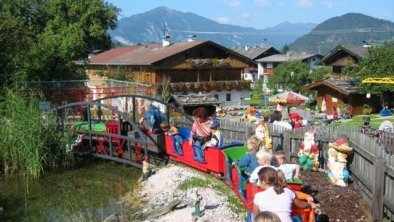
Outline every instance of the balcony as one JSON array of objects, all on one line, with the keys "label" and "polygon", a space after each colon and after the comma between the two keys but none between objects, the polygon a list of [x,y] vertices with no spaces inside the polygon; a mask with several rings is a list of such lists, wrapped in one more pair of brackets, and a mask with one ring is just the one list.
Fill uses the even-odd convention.
[{"label": "balcony", "polygon": [[170,88],[172,93],[181,92],[209,92],[214,90],[219,91],[243,90],[250,90],[250,86],[251,82],[249,81],[242,80],[238,80],[236,81],[223,81],[201,82],[188,82],[170,83]]}]

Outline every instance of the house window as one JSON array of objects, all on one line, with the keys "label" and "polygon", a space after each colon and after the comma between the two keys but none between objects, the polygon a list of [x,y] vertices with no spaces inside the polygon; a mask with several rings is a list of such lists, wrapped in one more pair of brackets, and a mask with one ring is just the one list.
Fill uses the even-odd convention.
[{"label": "house window", "polygon": [[273,68],[273,63],[267,63],[267,68]]},{"label": "house window", "polygon": [[227,93],[226,96],[226,101],[231,101],[231,93]]},{"label": "house window", "polygon": [[214,94],[214,96],[218,101],[219,99],[219,95],[218,94]]},{"label": "house window", "polygon": [[315,62],[316,60],[316,58],[312,58],[312,61]]}]

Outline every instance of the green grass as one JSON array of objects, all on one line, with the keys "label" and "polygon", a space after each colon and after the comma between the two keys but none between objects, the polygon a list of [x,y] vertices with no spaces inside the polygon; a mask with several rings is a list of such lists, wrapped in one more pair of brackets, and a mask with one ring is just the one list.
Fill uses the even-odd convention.
[{"label": "green grass", "polygon": [[[222,182],[211,176],[206,176],[205,178],[195,177],[193,177],[181,183],[178,188],[181,190],[185,190],[198,187],[201,188],[210,188],[215,190],[226,197],[229,203],[230,208],[233,212],[238,214],[242,214],[246,213],[246,209],[244,207],[242,203],[237,196],[234,195],[233,191],[229,188]],[[206,175],[200,174],[204,177]]]},{"label": "green grass", "polygon": [[383,121],[388,120],[392,122],[394,122],[394,116],[387,116],[383,117],[378,114],[373,114],[369,115],[361,115],[355,116],[350,120],[344,122],[338,123],[333,123],[334,125],[349,126],[363,126],[364,124],[363,117],[369,116],[371,120],[370,122],[370,126],[371,126],[374,128],[379,128],[380,125]]},{"label": "green grass", "polygon": [[17,89],[7,89],[0,101],[0,160],[3,171],[5,176],[22,175],[27,178],[38,178],[45,168],[57,165],[58,161],[61,162],[71,154],[66,154],[65,143],[66,135],[56,130],[56,122],[55,113],[46,113],[39,108],[40,97],[36,94],[32,92],[24,92]]}]

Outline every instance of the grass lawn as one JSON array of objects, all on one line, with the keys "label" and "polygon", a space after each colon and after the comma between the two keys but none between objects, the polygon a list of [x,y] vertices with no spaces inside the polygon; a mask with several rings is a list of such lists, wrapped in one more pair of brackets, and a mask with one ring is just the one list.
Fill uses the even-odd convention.
[{"label": "grass lawn", "polygon": [[348,126],[363,126],[364,122],[363,121],[363,117],[368,116],[370,117],[371,121],[370,120],[370,125],[374,128],[379,128],[380,125],[383,121],[388,120],[394,123],[394,116],[385,116],[383,117],[378,114],[372,114],[370,115],[361,115],[355,116],[350,120],[343,122],[341,120],[341,123],[334,123],[335,125]]}]

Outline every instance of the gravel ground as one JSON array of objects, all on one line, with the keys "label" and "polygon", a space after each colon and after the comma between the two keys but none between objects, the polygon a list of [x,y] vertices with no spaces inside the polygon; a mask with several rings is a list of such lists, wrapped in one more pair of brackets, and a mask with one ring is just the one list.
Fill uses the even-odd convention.
[{"label": "gravel ground", "polygon": [[[194,177],[205,178],[200,174],[196,173],[189,169],[180,166],[170,165],[159,170],[146,181],[145,181],[141,192],[141,196],[146,202],[144,209],[144,211],[149,211],[166,205],[176,198],[182,201],[178,208],[158,218],[146,221],[157,222],[187,222],[191,221],[206,222],[214,221],[217,222],[239,222],[244,221],[244,215],[237,215],[231,211],[227,199],[221,193],[210,188],[192,188],[185,190],[179,190],[178,187],[181,182]],[[196,191],[202,196],[201,204],[201,208],[204,209],[202,216],[195,220],[192,216],[195,201],[193,199],[195,195]]]}]

